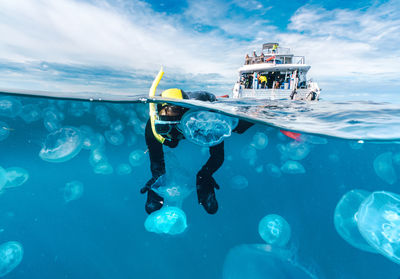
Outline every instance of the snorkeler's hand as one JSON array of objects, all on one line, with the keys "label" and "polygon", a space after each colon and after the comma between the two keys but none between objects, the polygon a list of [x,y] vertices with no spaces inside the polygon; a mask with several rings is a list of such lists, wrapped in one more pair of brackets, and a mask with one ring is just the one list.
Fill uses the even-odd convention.
[{"label": "snorkeler's hand", "polygon": [[213,178],[211,173],[204,171],[199,171],[196,177],[196,185],[205,186],[205,185],[210,186],[217,189],[220,189],[219,185],[217,183],[214,178]]},{"label": "snorkeler's hand", "polygon": [[145,185],[144,187],[140,189],[140,193],[144,194],[152,188],[157,188],[161,186],[161,185],[165,183],[165,176],[163,175],[159,175],[161,176],[156,176],[151,178]]}]

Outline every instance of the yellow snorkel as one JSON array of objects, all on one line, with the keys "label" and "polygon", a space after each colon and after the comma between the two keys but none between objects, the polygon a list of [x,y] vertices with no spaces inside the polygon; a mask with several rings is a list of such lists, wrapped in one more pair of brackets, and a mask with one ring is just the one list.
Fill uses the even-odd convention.
[{"label": "yellow snorkel", "polygon": [[[149,111],[151,126],[154,137],[162,144],[164,143],[165,139],[164,137],[157,133],[155,128],[156,108],[156,104],[154,103],[150,103],[149,106]],[[155,79],[154,80],[151,87],[149,91],[149,96],[150,98],[155,96],[156,90],[158,85],[164,74],[163,67],[161,67],[159,72]]]}]

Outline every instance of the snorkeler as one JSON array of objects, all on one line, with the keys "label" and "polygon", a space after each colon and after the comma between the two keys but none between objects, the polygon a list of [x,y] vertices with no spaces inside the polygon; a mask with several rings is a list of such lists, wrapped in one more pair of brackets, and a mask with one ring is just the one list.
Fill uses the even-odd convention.
[{"label": "snorkeler", "polygon": [[[145,209],[148,214],[160,209],[163,205],[164,199],[153,190],[154,185],[159,178],[166,173],[163,148],[163,145],[173,148],[177,147],[180,140],[184,139],[184,135],[181,132],[178,126],[182,117],[189,109],[178,106],[167,104],[157,104],[154,114],[156,115],[147,121],[145,132],[145,138],[150,157],[152,177],[141,190],[142,195],[147,192],[147,199]],[[215,214],[218,209],[218,204],[216,198],[214,189],[219,189],[219,186],[212,176],[220,167],[224,160],[224,141],[218,144],[209,148],[210,157],[197,174],[196,179],[196,186],[198,201],[209,214]],[[179,99],[190,99],[213,102],[216,101],[216,97],[211,93],[202,91],[192,92],[184,92],[183,90],[174,88],[166,90],[160,95],[164,98]],[[240,134],[244,132],[254,124],[240,120],[238,126],[232,131]]]}]

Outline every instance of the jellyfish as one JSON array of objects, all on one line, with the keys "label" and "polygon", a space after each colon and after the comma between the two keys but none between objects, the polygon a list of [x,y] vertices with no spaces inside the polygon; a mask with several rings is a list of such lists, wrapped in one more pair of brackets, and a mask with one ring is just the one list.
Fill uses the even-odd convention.
[{"label": "jellyfish", "polygon": [[69,203],[68,202],[79,199],[83,194],[84,190],[84,186],[82,182],[74,180],[76,181],[67,182],[63,190],[63,195],[65,202]]},{"label": "jellyfish", "polygon": [[139,166],[143,164],[146,158],[145,157],[145,152],[142,150],[138,149],[133,151],[129,154],[129,161],[132,166],[135,167]]},{"label": "jellyfish", "polygon": [[111,122],[110,129],[113,131],[117,132],[121,132],[123,131],[125,127],[122,121],[118,119],[119,120],[117,120],[112,123]]},{"label": "jellyfish", "polygon": [[29,178],[29,174],[28,171],[22,168],[18,167],[11,167],[4,170],[6,171],[6,175],[7,181],[4,187],[7,188],[11,188],[20,186],[26,182]]},{"label": "jellyfish", "polygon": [[109,131],[105,131],[104,135],[106,139],[110,144],[118,146],[124,143],[125,139],[123,134],[117,131],[111,130],[107,130]]},{"label": "jellyfish", "polygon": [[260,220],[258,230],[260,235],[263,240],[269,244],[282,247],[286,245],[289,241],[291,236],[291,230],[290,226],[285,219],[278,215],[274,214],[269,214]]},{"label": "jellyfish", "polygon": [[104,150],[100,149],[95,149],[91,151],[89,158],[89,162],[91,166],[95,167],[96,165],[108,162],[107,156],[105,155]]},{"label": "jellyfish", "polygon": [[250,165],[254,165],[256,163],[257,159],[257,150],[251,145],[246,145],[241,151],[241,157],[247,161]]},{"label": "jellyfish", "polygon": [[85,113],[89,112],[91,107],[91,103],[87,102],[79,101],[74,101],[69,103],[68,113],[72,116],[75,117],[82,117]]},{"label": "jellyfish", "polygon": [[94,110],[96,118],[97,123],[102,126],[105,127],[110,125],[111,121],[111,119],[108,113],[108,108],[102,105],[97,105]]},{"label": "jellyfish", "polygon": [[0,277],[4,276],[10,272],[18,266],[22,260],[23,256],[23,248],[21,244],[19,242],[15,241],[10,241],[0,245]]},{"label": "jellyfish", "polygon": [[7,123],[6,123],[2,121],[0,121],[0,141],[2,141],[8,138],[8,137],[10,133],[10,129]]},{"label": "jellyfish", "polygon": [[294,174],[303,174],[305,173],[305,169],[304,168],[299,162],[295,161],[289,161],[291,160],[287,161],[286,161],[281,168],[281,170],[283,173]]},{"label": "jellyfish", "polygon": [[328,159],[333,163],[338,163],[340,160],[339,155],[335,153],[332,153],[328,155]]},{"label": "jellyfish", "polygon": [[281,144],[277,145],[279,151],[282,155],[283,159],[285,159],[289,158],[292,160],[300,160],[304,159],[308,155],[310,151],[310,146],[305,143],[293,142],[291,142],[285,145]]},{"label": "jellyfish", "polygon": [[360,233],[358,228],[357,221],[358,210],[360,205],[370,194],[370,192],[356,189],[357,190],[352,190],[345,194],[338,203],[335,210],[334,215],[334,224],[337,231],[342,238],[351,245],[363,251],[372,252],[376,253],[376,250],[369,245],[365,240]]},{"label": "jellyfish", "polygon": [[28,124],[39,120],[41,118],[42,114],[40,107],[36,104],[28,104],[23,106],[21,111],[19,115],[19,117],[23,119]]},{"label": "jellyfish", "polygon": [[269,175],[273,177],[280,178],[282,174],[281,175],[281,171],[279,167],[272,163],[268,163],[266,166],[266,170],[268,174]]},{"label": "jellyfish", "polygon": [[71,127],[65,127],[53,132],[48,135],[41,150],[39,154],[40,158],[46,161],[51,162],[64,162],[69,160],[76,156],[80,151],[82,147],[82,142],[83,142],[81,134],[79,130],[75,128]]},{"label": "jellyfish", "polygon": [[[393,164],[400,167],[400,152],[398,153],[393,154],[392,158],[393,162]],[[0,132],[0,136],[1,138],[1,134]]]},{"label": "jellyfish", "polygon": [[8,179],[7,181],[7,172],[4,168],[0,167],[0,192],[7,183]]},{"label": "jellyfish", "polygon": [[252,143],[251,145],[255,148],[259,150],[265,149],[268,144],[268,136],[265,134],[261,132],[257,132],[253,137]]},{"label": "jellyfish", "polygon": [[231,186],[233,189],[237,189],[240,190],[248,187],[248,182],[247,178],[241,175],[236,175],[231,178]]},{"label": "jellyfish", "polygon": [[97,174],[101,174],[106,175],[112,174],[114,171],[114,170],[111,164],[109,164],[106,160],[105,162],[101,162],[97,164],[93,167],[93,171]]},{"label": "jellyfish", "polygon": [[319,145],[323,144],[327,144],[328,142],[328,140],[326,138],[313,135],[305,134],[301,134],[300,137],[300,141],[305,142],[312,144]]},{"label": "jellyfish", "polygon": [[207,146],[207,147],[216,145],[223,141],[225,137],[230,137],[232,130],[238,125],[238,119],[229,117],[224,115],[212,112],[206,111],[195,111],[191,112],[187,112],[183,117],[180,124],[180,127],[186,139],[187,139],[193,143],[203,146]]},{"label": "jellyfish", "polygon": [[119,175],[127,175],[131,173],[132,171],[132,167],[128,164],[122,163],[117,166],[116,173]]},{"label": "jellyfish", "polygon": [[387,153],[383,153],[376,157],[376,158],[373,163],[374,168],[377,175],[383,180],[389,184],[394,184],[397,180],[397,176],[393,167],[392,160],[392,152],[385,152]]},{"label": "jellyfish", "polygon": [[363,141],[349,141],[348,143],[351,149],[356,150],[358,150],[362,148],[364,143]]},{"label": "jellyfish", "polygon": [[183,202],[194,190],[193,188],[189,188],[187,184],[181,184],[176,182],[169,179],[163,181],[162,178],[160,181],[156,181],[155,185],[153,185],[155,190],[158,194],[164,198],[164,203],[167,205],[173,205],[179,207],[181,207]]},{"label": "jellyfish", "polygon": [[186,230],[187,226],[186,214],[180,208],[172,206],[164,206],[159,210],[152,213],[148,216],[144,224],[146,231],[153,232],[159,234],[166,234],[175,235],[183,233]]},{"label": "jellyfish", "polygon": [[358,219],[358,227],[361,234],[368,243],[379,252],[394,262],[400,265],[400,195],[394,193],[383,191],[377,191],[368,196],[362,203],[359,208],[357,217]]},{"label": "jellyfish", "polygon": [[22,109],[22,105],[20,101],[16,98],[15,97],[1,96],[0,99],[0,116],[3,116],[11,118],[18,116]]},{"label": "jellyfish", "polygon": [[292,251],[287,249],[269,245],[261,244],[249,244],[245,245],[240,245],[230,249],[225,259],[223,267],[223,279],[297,279],[317,279],[317,276],[312,273],[294,259],[296,257]]}]

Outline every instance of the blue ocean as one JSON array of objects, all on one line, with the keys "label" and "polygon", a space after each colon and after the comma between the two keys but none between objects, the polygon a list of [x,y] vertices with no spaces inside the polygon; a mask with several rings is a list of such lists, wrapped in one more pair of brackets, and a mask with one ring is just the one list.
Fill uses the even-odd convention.
[{"label": "blue ocean", "polygon": [[[322,100],[313,104],[273,101],[262,106],[256,102],[228,102],[216,105],[214,112],[229,118],[236,114],[255,124],[242,134],[232,133],[224,139],[224,163],[213,176],[220,189],[215,191],[219,207],[216,214],[208,214],[198,202],[196,191],[196,175],[209,158],[208,148],[183,139],[176,148],[164,147],[167,174],[178,178],[179,183],[164,189],[167,196],[163,209],[176,208],[180,209],[165,217],[161,211],[148,215],[145,210],[146,195],[139,191],[152,176],[145,138],[145,129],[149,116],[149,104],[145,101],[121,102],[69,100],[40,97],[19,96],[2,94],[0,98],[0,276],[7,278],[82,278],[227,279],[231,278],[266,279],[398,279],[400,275],[400,122],[400,107],[382,103],[332,103]],[[267,215],[276,221],[263,226],[259,224]]]}]

